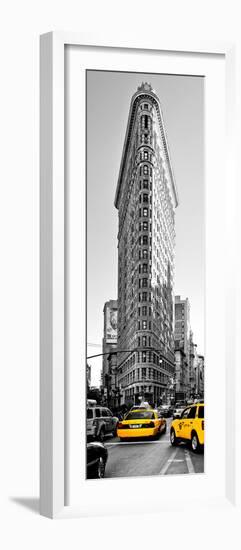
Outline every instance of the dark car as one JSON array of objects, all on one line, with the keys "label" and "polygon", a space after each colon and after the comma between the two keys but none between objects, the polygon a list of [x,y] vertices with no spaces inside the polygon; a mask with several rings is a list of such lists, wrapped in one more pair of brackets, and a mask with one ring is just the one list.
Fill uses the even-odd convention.
[{"label": "dark car", "polygon": [[169,405],[162,405],[158,407],[158,411],[160,412],[163,417],[167,418],[171,416],[172,416],[173,412],[173,407]]},{"label": "dark car", "polygon": [[106,448],[102,443],[98,442],[92,442],[87,444],[87,479],[99,478],[103,478],[105,474],[105,469],[108,456],[108,452]]}]

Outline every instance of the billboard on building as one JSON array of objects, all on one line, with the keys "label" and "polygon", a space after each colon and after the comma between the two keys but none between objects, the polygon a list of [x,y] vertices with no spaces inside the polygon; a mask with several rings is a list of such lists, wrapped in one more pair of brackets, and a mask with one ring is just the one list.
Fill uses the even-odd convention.
[{"label": "billboard on building", "polygon": [[111,343],[116,344],[117,342],[117,308],[113,308],[107,307],[106,312],[106,336],[105,334],[106,343]]}]

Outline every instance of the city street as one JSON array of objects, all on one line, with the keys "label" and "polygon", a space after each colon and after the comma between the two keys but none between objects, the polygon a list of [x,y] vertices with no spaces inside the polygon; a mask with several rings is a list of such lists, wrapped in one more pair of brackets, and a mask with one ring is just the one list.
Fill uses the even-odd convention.
[{"label": "city street", "polygon": [[108,450],[108,459],[105,473],[105,477],[122,477],[156,475],[189,474],[200,473],[204,473],[204,454],[194,454],[187,444],[181,443],[176,447],[172,447],[169,440],[169,429],[172,419],[167,419],[167,432],[154,441],[145,440],[139,441],[122,442],[117,438],[106,438],[105,445]]}]

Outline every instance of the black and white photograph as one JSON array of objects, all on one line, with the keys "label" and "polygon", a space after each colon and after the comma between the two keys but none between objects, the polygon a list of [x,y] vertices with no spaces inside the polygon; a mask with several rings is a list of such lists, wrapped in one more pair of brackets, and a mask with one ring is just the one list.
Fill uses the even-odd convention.
[{"label": "black and white photograph", "polygon": [[202,473],[204,468],[204,262],[204,79],[200,77],[96,71],[87,71],[87,280],[87,477],[119,477]]}]

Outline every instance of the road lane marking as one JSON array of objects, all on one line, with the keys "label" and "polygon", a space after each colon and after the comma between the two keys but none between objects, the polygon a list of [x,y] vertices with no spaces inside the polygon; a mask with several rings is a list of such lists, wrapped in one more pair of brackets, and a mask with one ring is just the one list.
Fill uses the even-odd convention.
[{"label": "road lane marking", "polygon": [[184,462],[184,459],[169,459],[168,462],[171,463]]},{"label": "road lane marking", "polygon": [[147,445],[160,444],[164,444],[168,443],[169,440],[164,440],[162,441],[139,441],[121,442],[113,442],[105,443],[105,445],[106,447],[111,446],[115,446],[119,445],[123,446],[128,445],[134,445],[143,444]]},{"label": "road lane marking", "polygon": [[164,464],[159,473],[159,475],[165,475],[170,465],[174,460],[176,456],[178,449],[177,447],[173,452],[171,456]]},{"label": "road lane marking", "polygon": [[194,468],[189,451],[187,450],[185,450],[184,453],[185,453],[185,457],[187,465],[189,475],[190,474],[194,474],[195,472]]}]

